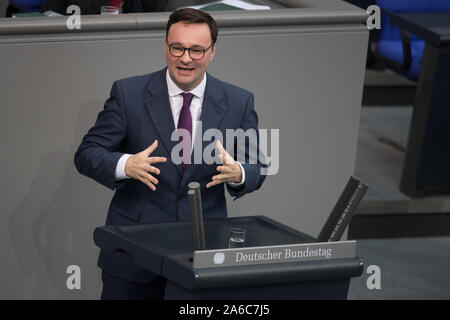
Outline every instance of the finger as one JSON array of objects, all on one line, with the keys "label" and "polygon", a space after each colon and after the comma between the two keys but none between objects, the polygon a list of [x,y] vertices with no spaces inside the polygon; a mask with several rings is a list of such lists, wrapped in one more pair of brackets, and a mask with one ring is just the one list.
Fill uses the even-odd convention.
[{"label": "finger", "polygon": [[217,167],[217,171],[228,173],[232,172],[234,168],[234,164],[224,164],[222,165]]},{"label": "finger", "polygon": [[224,165],[226,164],[226,158],[223,153],[220,153],[219,155],[220,163]]},{"label": "finger", "polygon": [[147,173],[145,173],[143,177],[147,180],[151,182],[154,185],[158,184],[159,181],[153,176],[151,174]]},{"label": "finger", "polygon": [[219,161],[218,163],[224,165],[228,164],[227,163],[226,156],[222,153],[221,153],[218,155]]},{"label": "finger", "polygon": [[210,183],[209,184],[215,185],[223,182],[227,182],[226,181],[223,174],[217,174],[219,175],[214,175],[211,179]]},{"label": "finger", "polygon": [[140,174],[139,172],[139,177],[153,184],[154,185],[158,184],[159,181],[154,177],[150,174],[146,172],[141,172]]},{"label": "finger", "polygon": [[226,151],[223,146],[220,140],[216,140],[216,146],[221,153],[227,152]]},{"label": "finger", "polygon": [[216,168],[218,172],[221,172],[223,174],[230,174],[232,172],[232,168],[229,167],[231,166],[225,165],[223,166],[219,166]]},{"label": "finger", "polygon": [[160,170],[156,167],[152,166],[150,163],[146,162],[142,162],[139,167],[140,171],[137,173],[139,174],[142,176],[143,176],[147,173],[152,173],[160,175]]},{"label": "finger", "polygon": [[229,154],[227,153],[226,152],[224,156],[225,158],[224,163],[227,164],[234,164],[235,162],[234,158]]},{"label": "finger", "polygon": [[233,164],[235,162],[233,158],[225,151],[219,155],[219,157],[221,161],[221,163],[225,165],[229,164]]},{"label": "finger", "polygon": [[207,184],[206,187],[209,188],[216,185],[223,183],[225,181],[217,180],[215,181],[213,181]]},{"label": "finger", "polygon": [[145,155],[149,156],[157,147],[158,146],[158,142],[155,138],[155,140],[148,148],[143,151]]},{"label": "finger", "polygon": [[219,158],[222,164],[225,164],[226,162],[226,155],[227,153],[222,144],[219,139],[218,141],[217,139],[216,143],[216,147],[219,151]]},{"label": "finger", "polygon": [[155,167],[150,165],[147,165],[143,168],[145,172],[152,173],[159,175],[160,174],[160,170],[159,169]]},{"label": "finger", "polygon": [[218,174],[220,175],[216,175],[212,177],[213,182],[214,181],[219,180],[223,180],[224,183],[228,178],[229,176],[225,174]]},{"label": "finger", "polygon": [[165,157],[149,157],[148,159],[150,164],[158,163],[162,163],[167,161],[167,158]]},{"label": "finger", "polygon": [[138,177],[139,181],[140,181],[145,184],[151,189],[154,191],[156,190],[156,187],[149,181],[141,176]]}]

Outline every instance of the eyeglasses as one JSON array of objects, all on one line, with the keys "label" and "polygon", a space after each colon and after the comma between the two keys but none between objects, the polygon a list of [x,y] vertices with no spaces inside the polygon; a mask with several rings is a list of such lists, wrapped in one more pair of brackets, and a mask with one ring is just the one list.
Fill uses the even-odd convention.
[{"label": "eyeglasses", "polygon": [[184,55],[185,51],[188,50],[190,58],[194,60],[199,60],[203,58],[205,54],[213,45],[213,43],[207,48],[206,49],[200,48],[186,48],[178,44],[170,44],[166,43],[169,45],[169,52],[172,56],[176,57],[180,57]]}]

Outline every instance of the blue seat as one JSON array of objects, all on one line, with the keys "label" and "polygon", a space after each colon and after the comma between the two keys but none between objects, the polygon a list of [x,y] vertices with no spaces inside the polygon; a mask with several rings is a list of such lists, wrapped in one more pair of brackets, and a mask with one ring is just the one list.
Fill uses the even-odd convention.
[{"label": "blue seat", "polygon": [[19,13],[34,12],[40,12],[41,8],[47,0],[10,0],[10,5],[14,6],[16,8]]},{"label": "blue seat", "polygon": [[[407,77],[412,80],[416,81],[419,76],[421,63],[425,44],[423,40],[413,35],[409,35],[401,32],[398,28],[389,23],[389,13],[424,12],[443,12],[450,11],[450,0],[377,0],[376,4],[382,9],[381,26],[377,36],[375,54],[389,68]],[[404,51],[409,50],[409,52]]]}]

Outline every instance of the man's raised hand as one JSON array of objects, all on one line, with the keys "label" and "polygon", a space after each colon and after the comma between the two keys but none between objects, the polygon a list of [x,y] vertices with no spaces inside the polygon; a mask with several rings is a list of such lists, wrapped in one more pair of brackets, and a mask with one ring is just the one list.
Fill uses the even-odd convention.
[{"label": "man's raised hand", "polygon": [[216,146],[219,152],[220,152],[219,157],[223,165],[217,167],[216,170],[221,173],[212,177],[212,181],[206,185],[207,189],[215,185],[220,184],[225,182],[229,182],[238,183],[242,181],[242,173],[240,165],[229,155],[219,140],[217,139]]},{"label": "man's raised hand", "polygon": [[133,155],[129,157],[125,165],[125,173],[128,177],[136,179],[149,186],[154,192],[156,189],[155,185],[158,184],[158,181],[152,174],[160,175],[160,170],[152,165],[158,163],[166,162],[168,160],[164,157],[149,157],[158,146],[158,142],[156,139],[148,148],[139,153]]}]

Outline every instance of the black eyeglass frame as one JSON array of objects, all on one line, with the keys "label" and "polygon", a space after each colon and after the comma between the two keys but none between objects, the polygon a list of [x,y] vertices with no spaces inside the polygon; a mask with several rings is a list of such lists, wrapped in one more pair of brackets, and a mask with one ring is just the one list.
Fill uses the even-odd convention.
[{"label": "black eyeglass frame", "polygon": [[[193,58],[191,54],[191,50],[194,48],[186,48],[178,44],[169,44],[167,40],[166,41],[166,42],[169,48],[169,52],[172,56],[176,57],[180,57],[184,56],[186,50],[188,50],[188,53],[191,59],[195,60],[199,60],[203,59],[206,53],[214,44],[215,43],[211,43],[211,44],[207,49],[199,48],[195,50],[200,50],[204,53],[203,54],[201,58]],[[181,47],[179,48],[183,48],[183,52],[182,54],[178,56],[173,54],[171,51],[172,46],[176,46],[174,45]]]}]

